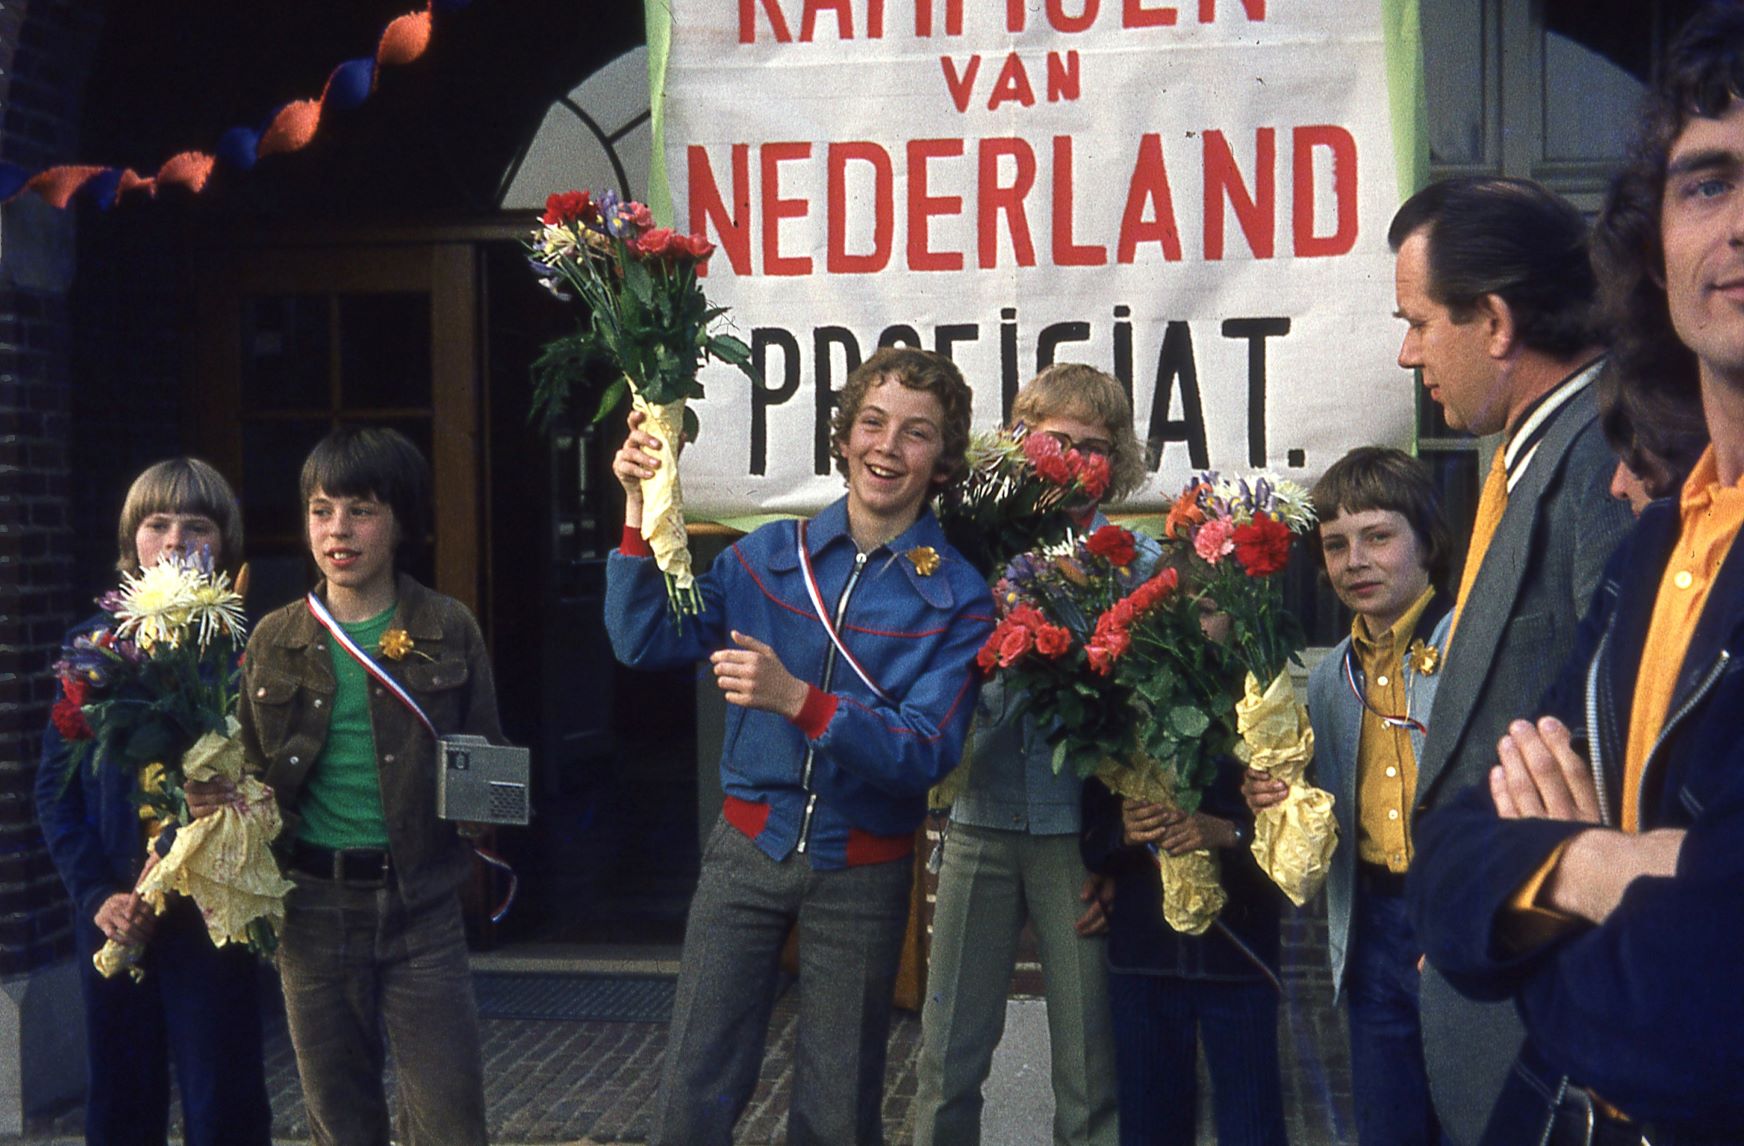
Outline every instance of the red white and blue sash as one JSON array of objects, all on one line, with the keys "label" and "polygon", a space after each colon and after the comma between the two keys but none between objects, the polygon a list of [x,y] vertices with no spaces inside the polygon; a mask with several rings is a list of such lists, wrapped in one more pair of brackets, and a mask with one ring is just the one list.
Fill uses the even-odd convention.
[{"label": "red white and blue sash", "polygon": [[805,543],[806,531],[806,522],[801,520],[796,523],[797,552],[806,589],[816,614],[830,639],[840,654],[866,686],[887,705],[897,703],[873,679],[841,639],[830,617],[821,595]]},{"label": "red white and blue sash", "polygon": [[[408,690],[367,653],[333,616],[323,601],[312,590],[306,597],[307,608],[318,624],[383,687],[390,691],[423,725],[435,740],[442,739],[431,719]],[[508,889],[503,899],[490,915],[491,923],[501,923],[515,899],[518,891],[518,878],[512,867],[494,852],[469,839],[473,852],[487,865],[503,872],[508,880]]]},{"label": "red white and blue sash", "polygon": [[357,661],[380,685],[388,690],[422,723],[434,739],[440,739],[441,735],[427,714],[408,690],[367,653],[333,616],[323,601],[312,590],[306,597],[307,608],[315,619],[343,649]]}]

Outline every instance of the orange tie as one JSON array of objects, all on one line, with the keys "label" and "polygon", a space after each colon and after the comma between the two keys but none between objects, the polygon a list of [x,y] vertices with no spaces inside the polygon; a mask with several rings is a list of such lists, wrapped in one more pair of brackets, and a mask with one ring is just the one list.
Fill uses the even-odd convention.
[{"label": "orange tie", "polygon": [[1505,444],[1495,450],[1490,469],[1482,489],[1448,636],[1450,642],[1492,539],[1507,508],[1508,492]]}]

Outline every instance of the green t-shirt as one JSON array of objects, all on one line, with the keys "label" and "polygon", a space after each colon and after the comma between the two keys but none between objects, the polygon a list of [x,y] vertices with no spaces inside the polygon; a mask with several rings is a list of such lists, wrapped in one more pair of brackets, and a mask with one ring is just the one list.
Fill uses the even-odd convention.
[{"label": "green t-shirt", "polygon": [[[386,848],[388,840],[369,704],[370,677],[364,667],[336,642],[329,643],[337,686],[326,743],[302,788],[298,807],[303,816],[298,838],[313,845],[328,848]],[[341,625],[363,650],[373,653],[394,616],[392,607],[365,621]]]}]

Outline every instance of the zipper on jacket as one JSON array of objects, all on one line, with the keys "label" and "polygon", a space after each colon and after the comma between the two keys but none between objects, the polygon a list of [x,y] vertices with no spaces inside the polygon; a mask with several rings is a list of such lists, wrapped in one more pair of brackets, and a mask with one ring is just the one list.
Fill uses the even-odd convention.
[{"label": "zipper on jacket", "polygon": [[[796,848],[798,854],[807,854],[809,839],[809,833],[818,798],[811,785],[815,749],[808,744],[802,769],[801,787],[807,795]],[[867,561],[867,555],[862,552],[856,554],[854,565],[836,606],[833,622],[839,634],[848,602]],[[827,692],[832,681],[837,654],[835,642],[829,640],[820,687]]]},{"label": "zipper on jacket", "polygon": [[1601,669],[1605,651],[1608,646],[1610,631],[1608,626],[1593,656],[1587,675],[1585,705],[1590,765],[1602,826],[1613,826],[1603,762],[1603,747],[1604,732],[1599,723],[1599,708],[1597,692],[1602,675]]},{"label": "zipper on jacket", "polygon": [[1637,782],[1637,797],[1636,806],[1639,811],[1643,804],[1647,780],[1652,770],[1652,764],[1659,750],[1679,723],[1704,699],[1728,667],[1730,656],[1728,649],[1721,649],[1718,656],[1694,691],[1666,720],[1648,753]]}]

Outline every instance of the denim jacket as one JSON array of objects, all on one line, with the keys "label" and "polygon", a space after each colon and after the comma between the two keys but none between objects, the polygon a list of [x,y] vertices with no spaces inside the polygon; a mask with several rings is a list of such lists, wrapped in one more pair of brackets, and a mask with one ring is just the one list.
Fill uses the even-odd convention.
[{"label": "denim jacket", "polygon": [[[809,522],[805,541],[819,592],[844,644],[889,699],[879,697],[838,655],[811,603],[798,553],[796,522],[766,524],[722,553],[697,583],[705,602],[700,613],[676,625],[669,616],[662,577],[650,558],[615,552],[608,558],[606,620],[615,655],[630,667],[672,667],[694,663],[729,644],[731,630],[770,644],[789,673],[812,685],[812,698],[796,720],[758,709],[729,704],[720,767],[732,821],[774,860],[803,852],[817,871],[853,865],[877,845],[911,837],[924,816],[926,791],[959,759],[978,687],[974,658],[992,627],[992,605],[986,583],[949,544],[930,510],[887,545],[860,556],[849,532],[844,498]],[[938,555],[937,568],[909,556],[925,548]]]},{"label": "denim jacket", "polygon": [[[952,821],[980,828],[1026,832],[1032,835],[1077,834],[1081,829],[1081,782],[1070,767],[1056,773],[1053,766],[1053,747],[1030,714],[1019,711],[1019,699],[1010,695],[997,675],[982,687],[967,755],[968,779],[951,808]],[[1161,550],[1152,538],[1134,531],[1138,554],[1134,563],[1142,576],[1149,576]],[[1110,523],[1099,512],[1088,526],[1091,531]]]},{"label": "denim jacket", "polygon": [[[286,824],[278,842],[285,846],[296,839],[300,824],[298,794],[325,745],[337,683],[332,668],[331,639],[301,599],[270,613],[257,627],[246,648],[239,713],[246,755],[276,794]],[[384,687],[371,682],[369,702],[393,871],[403,898],[414,906],[432,901],[454,888],[471,870],[471,852],[452,824],[436,817],[436,746],[421,722]],[[400,661],[378,662],[416,698],[440,733],[471,733],[503,744],[490,661],[478,624],[465,606],[401,574],[397,582],[398,601],[391,627],[407,631],[414,649]]]}]

